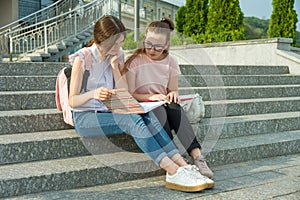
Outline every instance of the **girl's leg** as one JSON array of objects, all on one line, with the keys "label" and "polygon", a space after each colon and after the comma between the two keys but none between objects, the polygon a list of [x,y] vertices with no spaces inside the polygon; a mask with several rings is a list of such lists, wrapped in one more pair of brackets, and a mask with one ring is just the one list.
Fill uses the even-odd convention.
[{"label": "girl's leg", "polygon": [[[159,163],[167,154],[162,147],[157,141],[154,136],[149,130],[142,117],[138,115],[103,113],[84,112],[80,113],[76,111],[73,116],[75,128],[79,135],[86,137],[92,137],[107,136],[117,134],[126,133],[130,133],[133,137],[136,143],[144,153],[148,155],[155,163],[155,164],[159,165]],[[175,146],[170,139],[166,141],[168,153],[170,155],[174,155],[179,152]],[[160,125],[160,131],[163,131],[167,139],[168,137]]]},{"label": "girl's leg", "polygon": [[188,120],[183,110],[180,105],[172,102],[171,104],[167,104],[167,106],[165,107],[168,119],[171,129],[175,129],[174,130],[179,140],[190,155],[193,156],[191,153],[193,152],[195,157],[196,156],[200,156],[195,154],[197,153],[201,153],[200,151],[201,147],[198,141],[197,140],[194,132],[191,125]]},{"label": "girl's leg", "polygon": [[159,121],[160,123],[161,124],[162,124],[164,129],[172,140],[173,138],[173,136],[170,125],[169,124],[167,115],[166,110],[164,105],[161,106],[157,108],[152,111],[155,115]]},{"label": "girl's leg", "polygon": [[174,154],[174,152],[172,151],[175,147],[176,150],[177,148],[173,142],[165,131],[153,112],[148,112],[150,113],[144,114],[142,115],[143,119],[149,130],[152,134],[155,139],[168,155],[168,157],[172,158]]},{"label": "girl's leg", "polygon": [[[158,165],[167,171],[166,182],[166,187],[172,189],[191,192],[194,191],[199,191],[207,188],[207,184],[205,180],[194,175],[192,171],[184,166],[180,166],[175,163],[169,158],[155,138],[149,130],[143,119],[140,115],[117,115],[109,113],[89,113],[74,113],[73,115],[76,131],[83,136],[90,136],[94,137],[115,134],[122,132],[130,132],[137,144],[141,149],[144,152]],[[178,152],[173,143],[173,150],[171,141],[169,145],[167,140],[165,141],[167,145],[168,153],[174,157],[179,156]],[[155,122],[155,127],[161,130],[158,135],[163,135],[168,138],[167,133],[162,128],[158,126],[159,122],[153,119],[150,121]]]},{"label": "girl's leg", "polygon": [[186,149],[189,154],[193,159],[194,163],[199,169],[200,173],[204,175],[211,178],[213,175],[213,173],[207,165],[206,161],[202,155],[201,154],[201,147],[196,138],[193,130],[183,110],[179,104],[171,103],[166,106],[166,110],[170,127],[173,128],[178,137],[178,138]]},{"label": "girl's leg", "polygon": [[174,154],[171,150],[174,148],[176,148],[174,143],[172,141],[168,136],[164,130],[161,125],[158,121],[154,113],[150,111],[148,115],[143,115],[144,120],[149,129],[152,133],[157,141],[167,154],[169,158],[178,165],[180,166],[184,166],[187,165],[187,164],[183,157],[178,153]]}]

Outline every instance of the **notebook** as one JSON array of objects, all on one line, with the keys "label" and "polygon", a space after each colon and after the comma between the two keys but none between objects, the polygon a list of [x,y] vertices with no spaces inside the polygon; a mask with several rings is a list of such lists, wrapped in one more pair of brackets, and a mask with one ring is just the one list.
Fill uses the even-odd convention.
[{"label": "notebook", "polygon": [[107,108],[113,113],[126,114],[141,114],[146,113],[166,103],[164,102],[166,101],[148,102],[139,102],[125,89],[114,89],[115,94],[113,94],[111,99],[103,101],[102,101]]}]

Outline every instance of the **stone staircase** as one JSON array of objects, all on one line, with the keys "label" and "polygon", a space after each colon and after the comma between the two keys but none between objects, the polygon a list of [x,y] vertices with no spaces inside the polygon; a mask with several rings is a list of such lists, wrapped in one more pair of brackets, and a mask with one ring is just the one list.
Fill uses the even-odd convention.
[{"label": "stone staircase", "polygon": [[[146,156],[140,152],[130,136],[123,134],[112,137],[92,140],[79,138],[74,129],[63,122],[62,115],[55,107],[55,81],[58,71],[69,63],[40,63],[0,63],[0,94],[1,98],[0,107],[0,198],[49,191],[64,190],[127,181],[165,174],[162,170],[158,170]],[[290,74],[287,66],[193,66],[185,65],[180,67],[184,75],[180,77],[180,94],[195,92],[201,93],[206,106],[206,118],[199,123],[193,125],[210,165],[213,168],[220,165],[275,156],[292,154],[300,152],[300,76]],[[120,149],[110,148],[112,143]]]}]

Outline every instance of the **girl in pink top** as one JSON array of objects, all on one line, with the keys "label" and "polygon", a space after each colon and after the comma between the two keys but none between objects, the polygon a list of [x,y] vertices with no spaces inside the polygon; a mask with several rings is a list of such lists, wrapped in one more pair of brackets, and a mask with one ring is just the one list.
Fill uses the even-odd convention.
[{"label": "girl in pink top", "polygon": [[178,78],[181,73],[180,69],[176,60],[173,56],[169,55],[170,38],[170,34],[174,29],[174,23],[168,18],[164,18],[160,21],[154,21],[147,26],[145,36],[143,42],[143,46],[135,51],[126,61],[124,71],[121,73],[126,73],[129,90],[138,101],[159,101],[163,100],[169,102],[153,111],[164,127],[169,136],[173,138],[171,130],[174,130],[178,137],[178,138],[194,161],[194,164],[198,167],[201,174],[211,178],[214,174],[208,167],[205,160],[201,154],[201,147],[196,138],[192,128],[183,110],[178,103],[179,103],[178,86]]}]

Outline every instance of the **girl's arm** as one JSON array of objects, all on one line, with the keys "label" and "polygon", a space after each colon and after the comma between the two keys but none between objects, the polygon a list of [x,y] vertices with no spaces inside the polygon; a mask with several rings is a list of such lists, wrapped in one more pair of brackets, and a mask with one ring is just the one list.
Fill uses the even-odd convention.
[{"label": "girl's arm", "polygon": [[159,95],[147,94],[140,94],[135,92],[136,88],[135,82],[136,80],[135,73],[134,73],[129,70],[128,72],[127,70],[126,77],[128,85],[128,89],[129,91],[136,100],[142,102],[149,100],[161,100],[163,99],[159,99]]},{"label": "girl's arm", "polygon": [[135,73],[134,73],[129,70],[130,71],[127,71],[126,75],[128,86],[129,91],[135,99],[141,102],[148,101],[148,100],[157,101],[166,101],[168,102],[167,96],[163,94],[143,94],[137,93],[135,92],[136,88],[135,82],[136,80]]},{"label": "girl's arm", "polygon": [[178,103],[180,100],[179,101],[178,85],[178,76],[175,76],[171,78],[170,79],[168,84],[167,93],[168,91],[167,98],[170,102],[173,102]]},{"label": "girl's arm", "polygon": [[110,98],[112,94],[112,92],[106,88],[102,87],[92,91],[87,92],[83,94],[80,94],[81,85],[82,85],[83,74],[83,70],[81,66],[82,65],[82,61],[80,60],[79,56],[77,56],[74,61],[73,68],[72,66],[71,81],[70,86],[69,97],[68,102],[70,107],[74,108],[82,105],[91,99],[96,98],[94,99],[102,100],[106,100]]},{"label": "girl's arm", "polygon": [[[115,88],[124,88],[128,90],[128,86],[127,84],[126,77],[124,74],[123,76],[121,75],[119,66],[120,54],[113,56],[110,59],[110,63],[112,68],[113,76],[114,76]],[[121,59],[124,60],[124,58]]]}]

